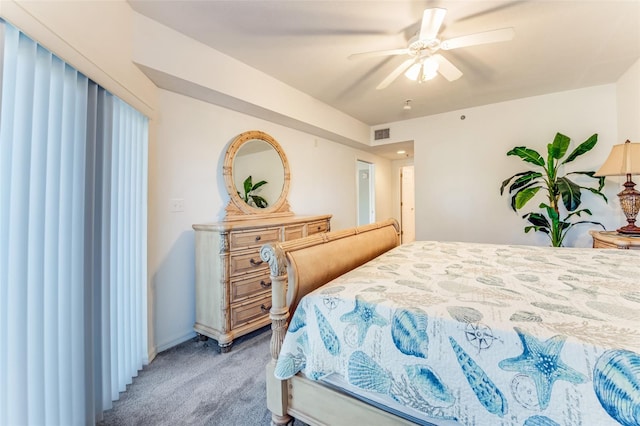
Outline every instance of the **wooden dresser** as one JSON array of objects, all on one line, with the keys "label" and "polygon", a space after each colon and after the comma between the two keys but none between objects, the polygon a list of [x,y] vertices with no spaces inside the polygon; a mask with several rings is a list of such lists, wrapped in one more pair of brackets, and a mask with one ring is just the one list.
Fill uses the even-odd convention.
[{"label": "wooden dresser", "polygon": [[268,265],[261,260],[259,251],[262,244],[291,240],[318,233],[330,231],[330,215],[318,216],[292,216],[257,219],[247,219],[192,225],[195,232],[195,262],[196,272],[195,295],[195,331],[201,335],[215,339],[223,352],[229,351],[234,339],[271,323],[268,315],[271,307],[271,285]]},{"label": "wooden dresser", "polygon": [[634,236],[626,235],[613,231],[597,231],[591,230],[590,233],[593,238],[593,248],[623,249],[631,249],[640,250],[640,236]]}]

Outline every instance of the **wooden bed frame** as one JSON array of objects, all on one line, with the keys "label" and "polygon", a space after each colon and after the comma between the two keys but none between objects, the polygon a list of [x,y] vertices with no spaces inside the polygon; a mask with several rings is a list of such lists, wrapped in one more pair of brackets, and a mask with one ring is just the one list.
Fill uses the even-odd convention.
[{"label": "wooden bed frame", "polygon": [[291,424],[293,417],[312,425],[329,425],[333,426],[358,424],[393,425],[414,424],[350,396],[305,378],[299,374],[287,380],[282,381],[275,378],[273,373],[286,331],[289,318],[293,313],[299,301],[303,296],[339,276],[399,245],[399,226],[395,219],[345,230],[321,234],[287,242],[266,245],[261,248],[261,258],[269,263],[272,283],[272,304],[270,315],[272,323],[271,352],[272,359],[266,367],[267,406],[272,413],[272,425]]}]

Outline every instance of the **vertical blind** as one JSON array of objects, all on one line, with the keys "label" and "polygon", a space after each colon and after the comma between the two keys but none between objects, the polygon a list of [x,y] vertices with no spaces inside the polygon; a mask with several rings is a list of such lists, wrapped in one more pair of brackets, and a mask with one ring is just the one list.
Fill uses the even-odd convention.
[{"label": "vertical blind", "polygon": [[13,27],[3,21],[0,25],[2,56],[0,115],[0,424],[93,424],[147,361],[146,259],[147,119]]}]

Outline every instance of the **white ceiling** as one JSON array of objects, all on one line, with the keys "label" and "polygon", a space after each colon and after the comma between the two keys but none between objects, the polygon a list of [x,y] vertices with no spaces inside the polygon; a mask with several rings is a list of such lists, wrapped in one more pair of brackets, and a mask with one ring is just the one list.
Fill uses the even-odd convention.
[{"label": "white ceiling", "polygon": [[[513,99],[615,82],[640,56],[640,0],[600,0],[444,1],[368,0],[364,1],[268,0],[250,1],[128,0],[134,10],[276,78],[371,126]],[[423,9],[442,6],[448,10],[439,37],[444,39],[505,27],[514,27],[516,36],[510,41],[440,52],[464,73],[460,79],[450,82],[439,76],[420,85],[401,76],[383,91],[375,87],[406,58],[402,56],[348,59],[351,53],[406,47],[408,39],[418,31]],[[408,98],[413,108],[409,111],[402,108]]]}]

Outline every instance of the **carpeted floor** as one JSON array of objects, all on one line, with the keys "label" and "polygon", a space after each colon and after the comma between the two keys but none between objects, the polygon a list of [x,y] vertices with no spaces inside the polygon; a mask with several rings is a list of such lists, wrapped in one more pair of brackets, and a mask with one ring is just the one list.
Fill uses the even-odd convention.
[{"label": "carpeted floor", "polygon": [[269,425],[271,413],[266,409],[265,375],[264,367],[270,358],[269,351],[270,327],[266,327],[236,340],[231,351],[223,354],[218,352],[217,344],[214,340],[200,341],[195,338],[161,353],[134,378],[133,382],[114,404],[113,408],[104,413],[104,420],[98,426],[122,425],[220,425],[230,426]]}]

